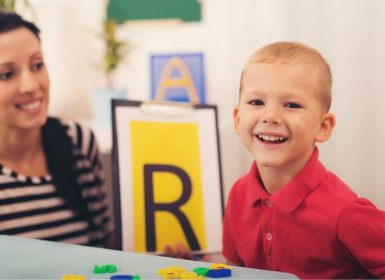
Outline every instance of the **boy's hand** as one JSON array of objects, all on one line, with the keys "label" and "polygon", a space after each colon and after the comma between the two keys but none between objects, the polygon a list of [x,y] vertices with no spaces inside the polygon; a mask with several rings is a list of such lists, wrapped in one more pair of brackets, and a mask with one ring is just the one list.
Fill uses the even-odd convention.
[{"label": "boy's hand", "polygon": [[174,246],[170,245],[165,246],[164,251],[164,256],[170,257],[183,259],[187,259],[191,260],[192,258],[192,252],[183,244],[179,243]]},{"label": "boy's hand", "polygon": [[231,266],[238,266],[243,267],[243,264],[234,262],[229,260],[227,260],[226,263]]}]

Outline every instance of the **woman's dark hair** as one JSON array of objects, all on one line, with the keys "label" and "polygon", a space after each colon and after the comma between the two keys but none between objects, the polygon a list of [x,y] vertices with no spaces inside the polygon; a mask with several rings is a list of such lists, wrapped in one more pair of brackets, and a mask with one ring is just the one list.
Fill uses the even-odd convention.
[{"label": "woman's dark hair", "polygon": [[39,40],[40,42],[40,31],[38,27],[33,23],[25,20],[19,15],[16,13],[12,12],[8,12],[0,9],[0,33],[2,33],[14,30],[22,27],[26,28],[32,32]]}]

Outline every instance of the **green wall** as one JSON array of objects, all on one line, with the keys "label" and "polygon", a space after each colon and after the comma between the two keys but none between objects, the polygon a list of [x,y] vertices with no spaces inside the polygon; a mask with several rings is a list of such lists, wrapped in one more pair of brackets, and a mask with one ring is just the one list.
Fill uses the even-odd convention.
[{"label": "green wall", "polygon": [[183,21],[201,21],[201,5],[199,0],[109,0],[107,11],[107,18],[114,18],[118,23],[122,23],[128,20],[164,19],[180,19]]}]

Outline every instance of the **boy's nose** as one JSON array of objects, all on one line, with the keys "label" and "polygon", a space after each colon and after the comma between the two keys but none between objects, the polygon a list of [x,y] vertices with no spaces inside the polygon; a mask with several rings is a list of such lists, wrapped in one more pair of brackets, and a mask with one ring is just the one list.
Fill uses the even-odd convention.
[{"label": "boy's nose", "polygon": [[20,78],[19,89],[20,93],[24,94],[31,93],[37,90],[39,86],[36,78],[32,72],[28,71],[25,71],[21,73]]},{"label": "boy's nose", "polygon": [[274,106],[268,107],[266,105],[262,119],[263,123],[265,123],[273,125],[277,125],[281,123],[282,122],[278,108],[272,107]]}]

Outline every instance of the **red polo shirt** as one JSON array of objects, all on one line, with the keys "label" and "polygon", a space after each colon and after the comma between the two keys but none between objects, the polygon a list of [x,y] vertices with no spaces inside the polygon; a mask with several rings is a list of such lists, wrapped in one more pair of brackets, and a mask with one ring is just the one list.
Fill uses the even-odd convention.
[{"label": "red polo shirt", "polygon": [[251,168],[249,174],[238,180],[233,187],[230,193],[225,213],[223,239],[223,254],[228,260],[242,264],[247,267],[287,272],[292,273],[301,278],[368,278],[372,277],[385,278],[385,212],[379,210],[369,201],[363,198],[359,198],[350,188],[318,161],[318,150],[317,148],[303,170],[284,187],[272,195],[266,193],[258,181],[259,174],[255,162]]}]

